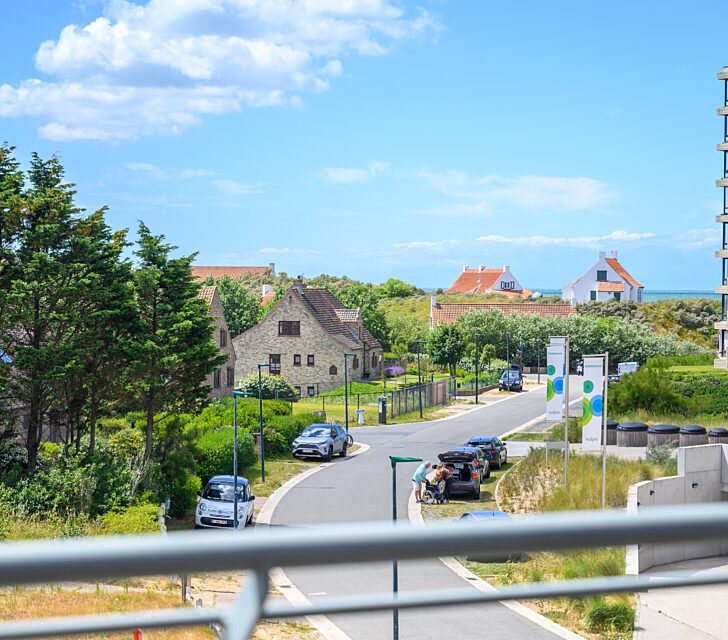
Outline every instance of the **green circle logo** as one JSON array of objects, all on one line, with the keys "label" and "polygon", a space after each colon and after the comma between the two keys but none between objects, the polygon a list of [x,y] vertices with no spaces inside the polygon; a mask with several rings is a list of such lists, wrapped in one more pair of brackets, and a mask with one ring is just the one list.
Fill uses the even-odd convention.
[{"label": "green circle logo", "polygon": [[585,380],[583,384],[583,389],[584,393],[590,393],[594,390],[594,385],[593,381],[589,380]]},{"label": "green circle logo", "polygon": [[547,370],[547,374],[551,376],[555,375],[556,371],[556,369],[554,365],[548,365]]}]

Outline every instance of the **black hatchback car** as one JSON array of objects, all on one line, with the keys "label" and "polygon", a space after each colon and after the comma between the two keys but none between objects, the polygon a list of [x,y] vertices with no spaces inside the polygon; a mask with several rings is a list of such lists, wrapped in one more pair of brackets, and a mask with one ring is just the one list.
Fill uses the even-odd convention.
[{"label": "black hatchback car", "polygon": [[467,447],[477,447],[483,450],[491,468],[496,468],[500,469],[502,465],[507,463],[507,451],[506,444],[497,437],[493,436],[481,436],[479,437],[471,437],[465,445]]},{"label": "black hatchback car", "polygon": [[510,391],[517,391],[519,392],[523,390],[523,378],[521,373],[517,370],[512,369],[503,372],[499,381],[499,390]]}]

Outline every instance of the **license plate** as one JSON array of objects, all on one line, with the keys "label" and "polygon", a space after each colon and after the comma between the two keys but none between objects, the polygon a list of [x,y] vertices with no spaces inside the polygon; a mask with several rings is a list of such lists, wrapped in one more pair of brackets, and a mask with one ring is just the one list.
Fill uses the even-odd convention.
[{"label": "license plate", "polygon": [[228,524],[227,523],[227,520],[211,519],[211,524],[224,525]]},{"label": "license plate", "polygon": [[315,450],[309,449],[305,449],[301,451],[304,453],[308,453],[312,454],[315,453]]}]

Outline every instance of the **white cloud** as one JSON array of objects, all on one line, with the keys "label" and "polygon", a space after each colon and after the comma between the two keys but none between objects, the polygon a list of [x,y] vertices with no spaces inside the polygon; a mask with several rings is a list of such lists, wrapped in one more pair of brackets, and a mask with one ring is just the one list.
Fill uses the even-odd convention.
[{"label": "white cloud", "polygon": [[424,10],[409,16],[391,0],[151,0],[142,5],[124,0],[109,0],[101,16],[84,26],[67,25],[56,40],[43,41],[36,53],[36,68],[54,80],[27,79],[16,86],[0,84],[0,117],[28,116],[40,119],[39,135],[57,141],[91,140],[112,142],[162,134],[177,134],[207,116],[238,111],[245,107],[301,105],[300,93],[327,91],[331,79],[344,72],[340,58],[348,54],[383,55],[404,39],[438,32],[437,20]]},{"label": "white cloud", "polygon": [[242,195],[245,194],[260,193],[262,185],[258,184],[243,183],[238,181],[227,179],[216,179],[209,182],[226,196]]},{"label": "white cloud", "polygon": [[546,236],[542,235],[520,236],[509,236],[493,234],[478,237],[473,240],[460,240],[456,239],[433,241],[417,241],[405,243],[393,244],[393,248],[403,250],[441,252],[451,248],[469,246],[474,248],[485,245],[506,245],[524,247],[565,246],[569,247],[594,249],[603,248],[608,244],[621,243],[637,243],[660,239],[659,235],[652,232],[629,232],[622,230],[616,230],[608,234],[588,236]]},{"label": "white cloud", "polygon": [[432,212],[438,215],[453,216],[483,216],[491,214],[496,206],[508,206],[526,208],[545,208],[555,210],[581,210],[594,208],[611,200],[615,196],[608,184],[598,180],[584,177],[557,177],[532,175],[511,177],[498,175],[488,175],[476,179],[461,171],[437,172],[422,170],[418,175],[442,193],[462,201],[435,207]]},{"label": "white cloud", "polygon": [[381,173],[385,173],[389,170],[390,166],[388,162],[374,161],[366,168],[327,168],[323,170],[323,177],[328,181],[338,183],[348,183],[368,180]]},{"label": "white cloud", "polygon": [[680,233],[673,236],[674,245],[679,249],[685,251],[710,248],[717,250],[721,248],[721,235],[720,228],[717,224],[715,227],[700,229],[691,229]]}]

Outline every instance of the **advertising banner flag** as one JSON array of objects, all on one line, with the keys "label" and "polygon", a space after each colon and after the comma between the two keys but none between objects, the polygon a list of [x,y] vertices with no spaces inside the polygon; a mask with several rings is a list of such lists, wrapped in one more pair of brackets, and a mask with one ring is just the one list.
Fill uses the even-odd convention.
[{"label": "advertising banner flag", "polygon": [[559,421],[563,419],[565,356],[565,344],[551,344],[547,345],[547,386],[546,419],[550,421]]},{"label": "advertising banner flag", "polygon": [[604,356],[584,357],[582,434],[582,450],[597,450],[602,446],[604,395]]}]

